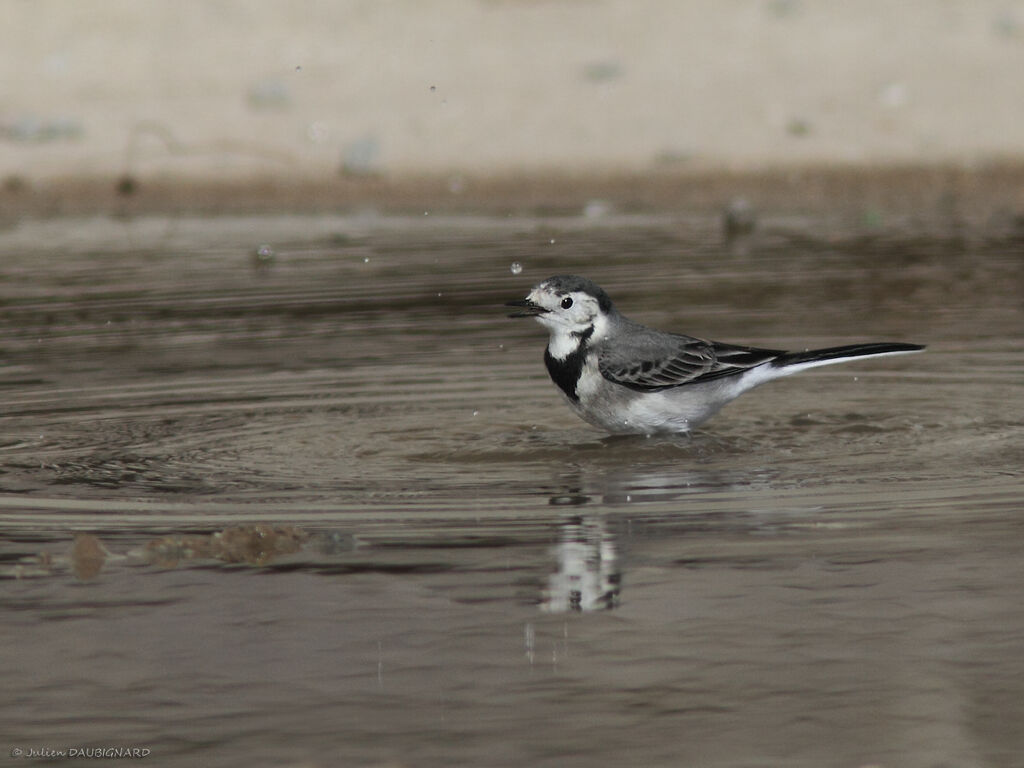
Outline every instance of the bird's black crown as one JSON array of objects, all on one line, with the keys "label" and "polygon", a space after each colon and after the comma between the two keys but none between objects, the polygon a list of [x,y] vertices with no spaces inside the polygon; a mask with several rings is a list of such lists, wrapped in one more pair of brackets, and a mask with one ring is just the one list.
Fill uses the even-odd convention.
[{"label": "bird's black crown", "polygon": [[576,275],[559,275],[546,279],[543,284],[551,288],[559,295],[577,292],[583,292],[595,298],[602,312],[611,312],[613,307],[612,301],[602,288],[590,280]]}]

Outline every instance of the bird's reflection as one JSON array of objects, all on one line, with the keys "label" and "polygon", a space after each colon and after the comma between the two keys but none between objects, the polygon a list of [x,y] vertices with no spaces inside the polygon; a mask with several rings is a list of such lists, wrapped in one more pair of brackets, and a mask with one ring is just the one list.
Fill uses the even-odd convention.
[{"label": "bird's reflection", "polygon": [[594,516],[573,516],[561,524],[559,541],[555,548],[556,570],[549,576],[541,603],[541,609],[551,613],[596,611],[614,609],[619,603],[621,580],[614,537],[606,528],[604,520]]}]

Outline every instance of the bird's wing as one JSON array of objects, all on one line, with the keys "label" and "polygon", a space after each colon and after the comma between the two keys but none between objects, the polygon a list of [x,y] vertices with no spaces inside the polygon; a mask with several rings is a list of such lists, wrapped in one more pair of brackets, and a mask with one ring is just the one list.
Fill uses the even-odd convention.
[{"label": "bird's wing", "polygon": [[655,391],[736,374],[775,359],[783,352],[723,344],[681,335],[658,333],[643,333],[621,339],[616,351],[605,348],[599,350],[598,367],[603,378],[638,391]]}]

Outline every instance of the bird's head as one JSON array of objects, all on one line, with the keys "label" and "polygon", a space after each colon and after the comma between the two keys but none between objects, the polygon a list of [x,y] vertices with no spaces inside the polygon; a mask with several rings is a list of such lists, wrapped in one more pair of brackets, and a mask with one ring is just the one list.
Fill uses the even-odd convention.
[{"label": "bird's head", "polygon": [[615,311],[608,295],[592,281],[577,276],[565,275],[552,277],[540,283],[532,289],[525,299],[509,302],[506,306],[517,307],[518,311],[511,313],[508,317],[534,317],[547,328],[552,337],[574,337],[579,339],[603,336],[608,320]]}]

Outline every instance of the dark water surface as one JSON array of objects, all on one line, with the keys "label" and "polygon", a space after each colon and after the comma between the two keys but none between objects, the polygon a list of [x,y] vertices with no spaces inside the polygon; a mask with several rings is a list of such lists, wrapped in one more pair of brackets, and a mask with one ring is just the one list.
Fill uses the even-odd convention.
[{"label": "dark water surface", "polygon": [[[0,752],[108,747],[148,748],[153,765],[418,766],[1010,766],[1024,763],[1024,243],[1011,232],[793,219],[768,220],[754,239],[727,245],[712,217],[489,218],[363,216],[38,221],[0,232],[0,643]],[[543,328],[506,319],[501,304],[553,273],[578,272],[599,281],[630,317],[659,327],[739,343],[794,349],[874,339],[928,343],[926,354],[818,369],[751,392],[689,438],[607,438],[571,416],[542,370]]]}]

